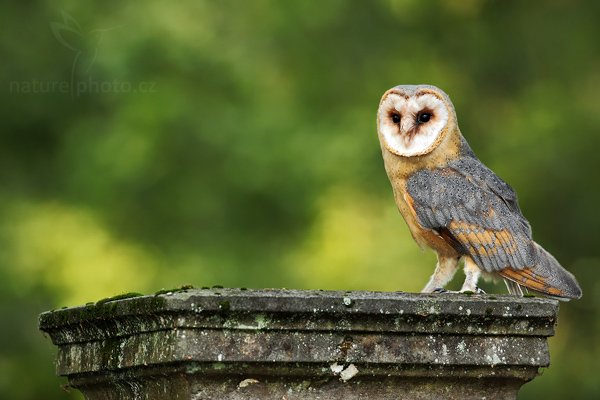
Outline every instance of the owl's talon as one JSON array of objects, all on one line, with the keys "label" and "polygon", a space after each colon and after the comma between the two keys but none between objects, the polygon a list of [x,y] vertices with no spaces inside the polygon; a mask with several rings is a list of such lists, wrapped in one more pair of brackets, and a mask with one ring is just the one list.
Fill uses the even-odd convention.
[{"label": "owl's talon", "polygon": [[481,294],[486,294],[486,292],[480,288],[476,286],[475,286],[474,290],[466,289],[460,291],[459,293],[466,294],[466,295]]}]

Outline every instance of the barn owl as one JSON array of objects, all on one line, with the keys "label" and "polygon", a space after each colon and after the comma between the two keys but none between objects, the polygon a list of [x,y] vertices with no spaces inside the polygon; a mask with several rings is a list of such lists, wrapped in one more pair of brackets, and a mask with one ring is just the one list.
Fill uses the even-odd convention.
[{"label": "barn owl", "polygon": [[465,280],[460,292],[481,292],[477,284],[482,273],[503,279],[510,293],[521,296],[528,290],[565,300],[581,298],[582,292],[574,276],[563,268],[554,257],[533,240],[531,227],[520,210],[514,190],[477,158],[460,132],[454,108],[447,94],[437,87],[426,85],[401,85],[388,90],[381,99],[377,115],[377,127],[386,172],[391,183],[396,204],[405,220],[414,239],[422,247],[431,247],[437,254],[437,264],[434,272],[422,292],[444,292],[444,287],[452,278],[458,267],[460,261],[464,259]]}]

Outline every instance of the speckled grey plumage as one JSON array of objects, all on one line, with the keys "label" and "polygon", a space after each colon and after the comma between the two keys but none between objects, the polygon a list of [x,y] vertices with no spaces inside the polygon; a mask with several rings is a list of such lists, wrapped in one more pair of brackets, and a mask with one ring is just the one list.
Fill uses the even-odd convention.
[{"label": "speckled grey plumage", "polygon": [[547,284],[553,287],[561,289],[565,297],[577,299],[581,298],[582,294],[582,291],[577,282],[576,278],[570,272],[563,268],[555,258],[538,244],[534,243],[540,255],[539,262],[534,269],[535,274],[543,278]]},{"label": "speckled grey plumage", "polygon": [[[498,271],[506,268],[521,269],[539,264],[539,253],[532,239],[530,226],[519,208],[516,195],[513,189],[476,158],[464,140],[461,155],[443,168],[418,171],[407,180],[407,189],[414,202],[415,210],[421,226],[438,231],[447,230],[456,242],[455,246],[461,253],[470,255],[479,267],[488,272]],[[480,235],[486,231],[492,235],[493,243],[486,243],[484,255],[476,251],[487,240],[468,241],[457,237],[462,233]],[[510,240],[502,242],[497,235],[502,229],[509,233]],[[453,221],[473,225],[475,229],[471,229],[449,224]],[[490,210],[494,211],[493,215],[489,214]],[[509,251],[514,246],[515,251]]]}]

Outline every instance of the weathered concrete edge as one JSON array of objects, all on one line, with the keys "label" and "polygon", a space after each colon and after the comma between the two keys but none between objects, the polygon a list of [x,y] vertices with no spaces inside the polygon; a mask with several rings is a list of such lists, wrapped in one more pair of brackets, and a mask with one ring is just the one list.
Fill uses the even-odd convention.
[{"label": "weathered concrete edge", "polygon": [[[160,377],[178,375],[192,375],[201,376],[208,380],[230,377],[240,382],[244,377],[254,378],[275,377],[282,379],[309,379],[318,381],[322,379],[339,379],[331,370],[331,364],[319,363],[291,363],[287,364],[259,363],[254,362],[246,363],[213,362],[209,363],[197,362],[189,362],[184,364],[174,364],[169,367],[169,375],[165,375],[165,366],[149,366],[118,370],[111,370],[94,373],[85,373],[69,375],[69,383],[75,387],[106,382],[113,382],[148,379],[152,380]],[[479,380],[486,379],[490,380],[507,379],[520,381],[518,386],[535,378],[539,373],[539,368],[530,366],[496,366],[491,375],[489,366],[463,366],[454,369],[441,366],[435,366],[384,364],[374,365],[370,364],[356,363],[360,373],[351,380],[355,383],[367,380],[424,378],[433,380],[448,379],[472,379]]]},{"label": "weathered concrete edge", "polygon": [[[108,337],[179,327],[249,329],[329,330],[334,326],[341,330],[386,330],[399,332],[414,331],[420,333],[444,333],[515,334],[545,336],[553,335],[559,303],[555,300],[506,296],[427,295],[406,293],[262,290],[219,289],[215,290],[192,290],[155,296],[145,296],[47,312],[40,315],[40,329],[50,335],[56,344],[92,339],[99,333]],[[472,332],[469,323],[477,325],[477,331]],[[461,318],[462,324],[452,324]],[[111,330],[106,324],[114,324]]]},{"label": "weathered concrete edge", "polygon": [[334,362],[362,364],[373,366],[390,365],[411,365],[426,368],[438,366],[451,370],[464,367],[483,366],[494,368],[499,366],[542,367],[549,364],[546,338],[531,336],[432,335],[421,335],[382,333],[279,332],[226,331],[187,329],[172,330],[147,333],[116,339],[71,344],[60,346],[56,371],[61,375],[118,370],[162,364],[166,365],[183,362],[212,363],[261,363],[284,366],[296,363],[328,365]]},{"label": "weathered concrete edge", "polygon": [[[330,291],[275,289],[246,290],[236,289],[189,289],[175,292],[121,299],[106,302],[102,305],[112,304],[110,311],[111,317],[135,315],[146,312],[150,308],[155,311],[170,311],[189,310],[192,303],[201,304],[204,311],[219,311],[224,308],[220,298],[227,298],[239,311],[284,312],[304,312],[312,310],[333,313],[387,314],[400,312],[398,305],[401,304],[403,313],[410,314],[464,314],[458,306],[473,305],[470,309],[472,315],[491,316],[506,316],[511,314],[509,310],[497,308],[487,311],[482,302],[489,305],[519,306],[520,314],[536,317],[546,317],[557,312],[558,301],[546,298],[526,298],[509,295],[463,294],[452,293],[444,294],[429,294],[398,292]],[[85,313],[86,309],[94,308],[93,304],[50,311],[40,314],[40,327],[49,327],[97,317],[95,312]]]}]

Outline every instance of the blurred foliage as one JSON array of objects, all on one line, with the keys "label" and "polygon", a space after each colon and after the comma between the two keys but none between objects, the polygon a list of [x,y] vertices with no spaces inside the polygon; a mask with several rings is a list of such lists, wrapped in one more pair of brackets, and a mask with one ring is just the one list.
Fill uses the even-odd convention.
[{"label": "blurred foliage", "polygon": [[[38,1],[4,1],[0,22],[4,33],[0,38],[0,280],[0,393],[11,399],[56,399],[79,398],[61,390],[52,365],[53,346],[36,330],[37,314],[49,308],[83,303],[125,291],[151,291],[185,284],[206,285],[419,291],[433,269],[434,255],[417,249],[397,212],[383,167],[373,119],[381,93],[399,83],[430,83],[445,89],[454,101],[463,133],[482,160],[516,188],[536,238],[579,278],[584,290],[583,300],[562,305],[557,335],[551,341],[552,367],[521,391],[521,399],[599,398],[600,390],[597,368],[600,357],[600,253],[598,249],[600,145],[600,2],[551,0],[545,2],[381,0],[375,1],[184,1],[169,3],[150,0],[143,3],[110,2]],[[490,291],[505,291],[498,284]]]}]

